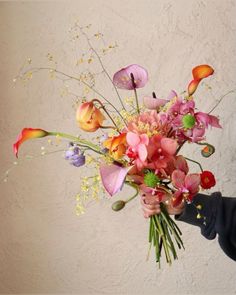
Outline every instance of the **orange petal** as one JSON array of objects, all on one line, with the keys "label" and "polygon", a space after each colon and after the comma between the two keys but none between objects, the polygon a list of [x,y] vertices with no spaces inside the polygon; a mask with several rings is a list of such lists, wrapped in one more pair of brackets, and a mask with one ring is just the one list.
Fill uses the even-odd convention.
[{"label": "orange petal", "polygon": [[25,128],[24,128],[19,135],[17,139],[17,141],[13,146],[14,152],[17,158],[18,154],[19,146],[25,141],[29,139],[44,137],[48,135],[49,133],[46,131],[41,129]]},{"label": "orange petal", "polygon": [[205,78],[213,74],[214,73],[214,69],[211,66],[207,65],[198,65],[200,66],[196,66],[192,71],[192,73],[194,80],[197,80]]},{"label": "orange petal", "polygon": [[189,83],[188,88],[188,93],[190,97],[196,90],[201,80],[201,79],[199,80],[195,79],[197,80],[193,80]]}]

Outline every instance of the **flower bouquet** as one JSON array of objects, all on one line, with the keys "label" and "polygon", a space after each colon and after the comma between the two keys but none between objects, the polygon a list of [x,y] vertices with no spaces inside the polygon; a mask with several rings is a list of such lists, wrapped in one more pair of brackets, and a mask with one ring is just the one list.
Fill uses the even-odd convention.
[{"label": "flower bouquet", "polygon": [[[24,128],[20,134],[14,146],[14,152],[17,157],[21,143],[29,139],[51,136],[68,139],[69,143],[68,148],[65,152],[65,157],[73,166],[78,167],[87,164],[86,160],[88,151],[95,154],[90,162],[97,162],[100,176],[96,178],[111,197],[122,190],[124,184],[131,186],[135,189],[136,193],[127,200],[116,201],[112,206],[114,211],[119,211],[130,201],[139,195],[146,203],[161,202],[161,213],[150,217],[149,243],[155,247],[156,262],[160,263],[161,256],[164,250],[167,263],[171,264],[172,260],[177,258],[176,245],[179,249],[184,247],[181,237],[181,231],[168,213],[167,206],[178,206],[183,202],[191,203],[194,197],[200,189],[208,189],[216,184],[214,176],[210,171],[205,171],[199,163],[178,153],[185,143],[194,143],[202,146],[201,152],[204,157],[208,157],[214,153],[214,147],[205,142],[205,132],[208,127],[221,128],[218,118],[210,114],[196,110],[193,95],[202,79],[212,75],[214,71],[210,65],[200,65],[194,68],[192,72],[193,77],[182,97],[173,90],[167,98],[158,98],[154,92],[149,96],[145,96],[141,106],[138,97],[137,90],[145,86],[148,81],[148,73],[144,68],[136,64],[132,64],[116,72],[111,80],[122,108],[119,109],[103,96],[82,102],[77,107],[76,118],[79,128],[86,132],[95,132],[99,130],[107,130],[95,141],[84,140],[80,137],[60,132],[53,132],[40,129]],[[134,91],[133,103],[127,104],[120,96],[118,89],[124,89]],[[198,172],[189,173],[188,161],[195,162]],[[202,218],[200,213],[201,207],[196,207],[197,218]],[[105,121],[110,121],[106,125]]]}]

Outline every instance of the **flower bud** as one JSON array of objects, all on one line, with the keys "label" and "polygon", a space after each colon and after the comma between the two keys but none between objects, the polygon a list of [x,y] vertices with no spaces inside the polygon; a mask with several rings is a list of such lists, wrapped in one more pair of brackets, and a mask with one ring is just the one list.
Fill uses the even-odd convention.
[{"label": "flower bud", "polygon": [[78,123],[80,128],[85,131],[89,132],[93,132],[100,128],[105,118],[99,109],[94,105],[93,101],[89,102],[86,102],[82,104],[78,107],[76,115],[76,119]]},{"label": "flower bud", "polygon": [[126,201],[120,200],[117,201],[112,204],[112,210],[117,211],[119,211],[124,208],[126,203],[124,202]]}]

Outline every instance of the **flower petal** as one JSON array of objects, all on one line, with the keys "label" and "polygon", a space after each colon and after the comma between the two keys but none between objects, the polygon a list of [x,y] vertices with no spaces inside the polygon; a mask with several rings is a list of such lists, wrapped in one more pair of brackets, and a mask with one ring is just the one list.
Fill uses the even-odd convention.
[{"label": "flower petal", "polygon": [[176,150],[178,145],[176,140],[169,138],[162,138],[161,141],[161,146],[168,154],[173,155],[175,154]]},{"label": "flower petal", "polygon": [[16,143],[13,145],[13,149],[16,156],[17,158],[18,156],[18,151],[21,144],[25,141],[29,139],[38,138],[44,137],[48,135],[48,132],[44,130],[40,129],[26,128],[24,128],[18,136]]},{"label": "flower petal", "polygon": [[172,89],[167,98],[167,100],[171,100],[176,97],[178,96],[176,92],[173,90]]},{"label": "flower petal", "polygon": [[137,134],[132,132],[128,132],[126,136],[126,140],[129,146],[133,147],[137,146],[140,142],[140,138]]},{"label": "flower petal", "polygon": [[115,164],[109,165],[105,164],[101,164],[100,169],[100,173],[102,182],[104,187],[108,193],[112,196],[118,192],[121,189],[124,182],[127,174],[128,172],[132,167],[125,167],[119,166]]},{"label": "flower petal", "polygon": [[214,69],[211,66],[207,65],[198,65],[200,66],[196,66],[192,71],[192,74],[194,79],[202,79],[207,77],[213,74],[214,73]]},{"label": "flower petal", "polygon": [[[145,86],[148,80],[148,74],[146,70],[142,67],[138,65],[134,64],[132,64],[122,69],[114,74],[113,79],[113,83],[114,83],[116,87],[123,89],[132,90],[136,88],[141,88]],[[135,85],[133,83],[131,77],[131,73],[132,73],[134,77],[134,81]]]},{"label": "flower petal", "polygon": [[161,106],[165,105],[168,101],[169,100],[163,99],[155,98],[147,96],[146,95],[143,99],[144,106],[148,109],[153,110],[159,109]]},{"label": "flower petal", "polygon": [[184,172],[186,174],[188,173],[189,169],[187,162],[183,156],[181,155],[180,155],[176,157],[176,160],[175,165],[176,169],[180,170]]},{"label": "flower petal", "polygon": [[188,95],[191,96],[196,90],[201,80],[197,79],[195,79],[191,81],[188,86]]},{"label": "flower petal", "polygon": [[147,149],[145,145],[143,144],[139,144],[138,147],[138,151],[139,159],[143,162],[146,160],[147,156]]},{"label": "flower petal", "polygon": [[200,175],[198,174],[190,174],[186,176],[185,181],[185,186],[189,191],[191,194],[195,194],[199,191],[199,187],[201,180]]},{"label": "flower petal", "polygon": [[179,170],[174,170],[171,176],[172,180],[172,184],[177,188],[182,188],[184,184],[185,177],[185,173]]}]

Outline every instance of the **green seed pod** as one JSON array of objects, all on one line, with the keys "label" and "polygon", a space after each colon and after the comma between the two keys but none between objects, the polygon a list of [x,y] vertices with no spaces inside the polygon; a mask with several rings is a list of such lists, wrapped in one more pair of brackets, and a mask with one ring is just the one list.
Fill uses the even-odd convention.
[{"label": "green seed pod", "polygon": [[112,204],[112,210],[117,211],[119,211],[124,208],[126,203],[124,202],[126,201],[120,200],[117,201]]},{"label": "green seed pod", "polygon": [[202,156],[208,158],[206,157],[210,157],[215,151],[215,150],[214,146],[213,146],[209,144],[207,144],[201,151]]},{"label": "green seed pod", "polygon": [[182,119],[182,121],[184,128],[190,129],[191,128],[195,125],[196,120],[195,117],[189,114],[185,115],[184,115]]}]

